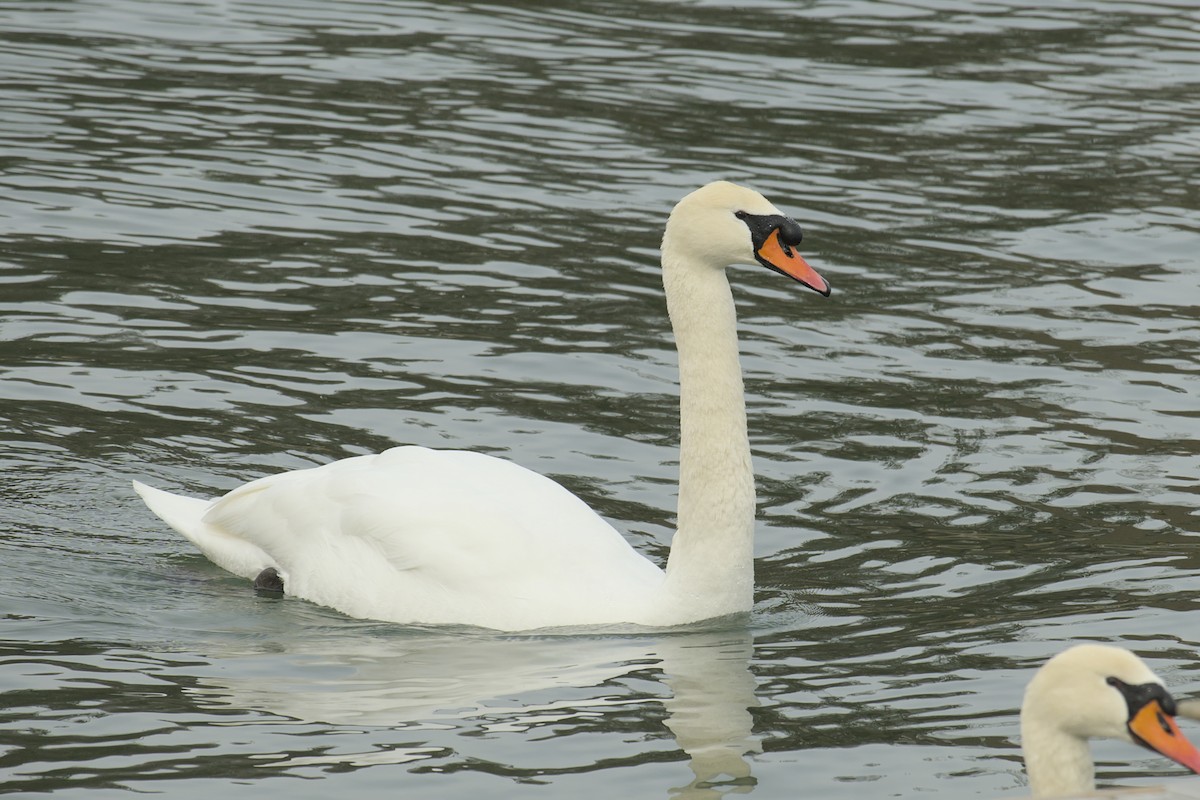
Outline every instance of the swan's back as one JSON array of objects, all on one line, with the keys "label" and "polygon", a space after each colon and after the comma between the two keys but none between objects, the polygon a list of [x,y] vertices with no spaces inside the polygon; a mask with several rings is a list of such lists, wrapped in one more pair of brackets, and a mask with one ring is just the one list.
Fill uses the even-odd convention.
[{"label": "swan's back", "polygon": [[[611,622],[613,608],[629,608],[626,618],[635,615],[662,581],[662,571],[630,548],[617,531],[556,482],[510,462],[474,452],[400,447],[375,455],[353,457],[319,467],[288,472],[253,481],[212,502],[182,507],[199,513],[189,518],[161,513],[159,505],[147,499],[152,509],[222,566],[251,579],[265,566],[279,570],[288,592],[359,617],[432,623],[472,620],[483,626],[511,629],[587,623],[589,616],[603,615],[594,622]],[[226,564],[212,554],[231,548],[239,557]],[[241,553],[263,553],[264,563],[241,557]]]}]

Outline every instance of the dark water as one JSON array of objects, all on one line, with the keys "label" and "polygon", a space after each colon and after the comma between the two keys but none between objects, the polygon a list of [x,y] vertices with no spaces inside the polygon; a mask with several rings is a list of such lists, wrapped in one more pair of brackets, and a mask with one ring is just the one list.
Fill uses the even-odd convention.
[{"label": "dark water", "polygon": [[[1109,640],[1137,649],[1183,695],[1200,692],[1197,562],[1200,362],[1200,14],[1189,3],[1124,3],[628,2],[496,5],[345,2],[9,2],[0,10],[0,792],[92,798],[164,791],[175,797],[757,797],[994,797],[1024,793],[1015,712],[1031,668],[1072,641]],[[297,601],[259,599],[167,531],[129,492],[129,477],[206,496],[260,475],[405,443],[485,449],[557,477],[615,522],[644,553],[661,558],[671,534],[676,437],[674,363],[655,263],[662,222],[677,197],[717,176],[753,184],[807,225],[806,254],[836,287],[827,301],[748,269],[736,274],[751,427],[759,477],[758,606],[748,627],[670,635],[495,636],[412,629],[355,620]],[[1097,747],[1104,782],[1153,783],[1182,770],[1127,745]]]}]

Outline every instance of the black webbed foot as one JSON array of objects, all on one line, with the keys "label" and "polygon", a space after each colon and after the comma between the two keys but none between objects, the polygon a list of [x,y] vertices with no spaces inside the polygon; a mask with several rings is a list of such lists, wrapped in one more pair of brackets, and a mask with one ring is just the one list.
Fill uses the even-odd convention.
[{"label": "black webbed foot", "polygon": [[254,581],[254,589],[256,594],[260,596],[273,597],[278,597],[283,595],[284,591],[284,582],[282,577],[274,567],[267,567],[258,574]]}]

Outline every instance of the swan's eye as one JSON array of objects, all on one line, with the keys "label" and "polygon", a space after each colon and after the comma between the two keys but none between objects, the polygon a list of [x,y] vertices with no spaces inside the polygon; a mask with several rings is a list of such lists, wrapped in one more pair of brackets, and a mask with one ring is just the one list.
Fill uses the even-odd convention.
[{"label": "swan's eye", "polygon": [[733,213],[739,219],[744,221],[749,215],[745,212],[740,210]]}]

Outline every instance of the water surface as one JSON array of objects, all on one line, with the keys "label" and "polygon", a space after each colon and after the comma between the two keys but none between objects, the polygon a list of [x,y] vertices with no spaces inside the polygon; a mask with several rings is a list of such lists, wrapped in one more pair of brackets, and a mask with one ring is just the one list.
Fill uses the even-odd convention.
[{"label": "water surface", "polygon": [[[1072,641],[1119,642],[1143,654],[1181,695],[1200,693],[1196,567],[1200,290],[1197,283],[1200,13],[1176,3],[764,2],[737,8],[706,2],[451,4],[170,2],[0,2],[0,462],[5,474],[0,526],[0,791],[98,797],[169,791],[173,797],[565,796],[826,798],[1021,796],[1016,706],[1032,668]],[[672,527],[677,438],[674,357],[655,264],[662,225],[674,200],[714,177],[753,184],[806,225],[805,255],[835,286],[828,301],[753,269],[734,273],[760,500],[757,609],[747,625],[680,633],[503,635],[416,629],[352,619],[296,600],[266,600],[204,560],[142,508],[127,479],[208,496],[258,476],[404,443],[482,449],[552,475],[585,498],[653,559],[664,558]],[[1096,747],[1103,783],[1152,784],[1182,771],[1150,753],[1114,743]]]}]

